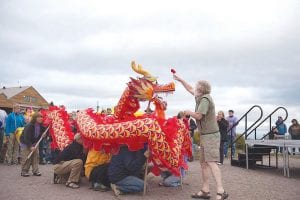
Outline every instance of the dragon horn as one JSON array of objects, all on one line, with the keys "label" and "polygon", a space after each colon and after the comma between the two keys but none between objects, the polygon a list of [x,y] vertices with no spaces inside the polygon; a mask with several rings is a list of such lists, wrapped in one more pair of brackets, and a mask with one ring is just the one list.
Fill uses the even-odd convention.
[{"label": "dragon horn", "polygon": [[135,61],[132,61],[131,64],[132,69],[137,73],[142,75],[146,77],[152,77],[152,76],[148,71],[144,70],[140,64],[136,65]]}]

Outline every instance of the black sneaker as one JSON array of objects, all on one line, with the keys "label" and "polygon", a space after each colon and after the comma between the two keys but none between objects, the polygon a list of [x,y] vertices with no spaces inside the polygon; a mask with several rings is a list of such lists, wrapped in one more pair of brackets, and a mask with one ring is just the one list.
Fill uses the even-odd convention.
[{"label": "black sneaker", "polygon": [[39,172],[37,172],[32,174],[35,176],[39,176],[43,175]]},{"label": "black sneaker", "polygon": [[99,191],[104,192],[109,190],[109,188],[100,183],[97,183],[97,182],[93,184],[93,190],[95,191]]},{"label": "black sneaker", "polygon": [[46,161],[43,160],[38,163],[41,165],[46,165],[47,164]]},{"label": "black sneaker", "polygon": [[12,165],[18,165],[19,164],[18,161],[12,161]]},{"label": "black sneaker", "polygon": [[29,177],[31,175],[27,172],[21,172],[21,176],[25,177]]},{"label": "black sneaker", "polygon": [[189,159],[188,157],[188,161],[190,162],[193,162],[194,158],[192,155]]},{"label": "black sneaker", "polygon": [[8,167],[9,166],[13,165],[13,162],[9,161],[5,161],[5,163]]}]

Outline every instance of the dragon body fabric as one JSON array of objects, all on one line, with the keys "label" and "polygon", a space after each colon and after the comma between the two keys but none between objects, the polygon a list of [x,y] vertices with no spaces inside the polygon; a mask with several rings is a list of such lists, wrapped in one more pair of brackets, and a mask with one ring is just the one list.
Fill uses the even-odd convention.
[{"label": "dragon body fabric", "polygon": [[[187,125],[182,120],[178,120],[176,117],[165,119],[164,112],[166,108],[166,104],[157,93],[171,92],[175,90],[175,85],[172,83],[165,85],[158,85],[156,78],[146,71],[139,65],[137,66],[132,61],[132,69],[144,77],[136,79],[131,78],[117,105],[114,110],[114,116],[107,117],[97,113],[90,109],[79,111],[76,116],[76,123],[84,141],[84,146],[89,149],[93,148],[97,150],[103,149],[117,154],[120,145],[127,145],[132,152],[148,146],[150,153],[149,160],[153,162],[154,166],[152,171],[155,175],[159,175],[161,170],[168,170],[176,175],[180,175],[180,167],[187,168],[184,160],[184,156],[191,156],[191,142]],[[51,124],[50,132],[53,139],[52,147],[62,150],[73,140],[73,135],[68,120],[68,116],[64,107],[51,107],[43,112],[45,119],[45,124]],[[155,105],[155,111],[151,114],[145,114],[139,117],[135,117],[134,114],[140,107],[139,101],[149,101]]]}]

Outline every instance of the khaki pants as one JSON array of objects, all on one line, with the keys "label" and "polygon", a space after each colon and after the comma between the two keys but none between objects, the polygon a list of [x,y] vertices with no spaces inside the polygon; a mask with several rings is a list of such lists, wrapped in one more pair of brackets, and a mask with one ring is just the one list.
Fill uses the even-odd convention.
[{"label": "khaki pants", "polygon": [[16,138],[16,134],[15,133],[11,133],[8,140],[8,147],[7,156],[7,160],[9,164],[13,163],[17,164],[18,162],[19,143],[18,142]]},{"label": "khaki pants", "polygon": [[30,153],[31,152],[30,148],[26,147],[27,148],[21,148],[22,164],[22,172],[27,172],[28,174],[31,164],[32,166],[32,171],[33,173],[37,173],[39,172],[38,168],[39,158],[39,150],[37,149],[33,152],[32,156],[26,161],[27,157]]},{"label": "khaki pants", "polygon": [[68,183],[72,182],[74,183],[78,183],[80,179],[80,176],[83,165],[83,163],[81,159],[76,159],[68,161],[63,161],[55,165],[54,166],[54,173],[62,177],[63,177],[69,174],[68,181],[67,181]]}]

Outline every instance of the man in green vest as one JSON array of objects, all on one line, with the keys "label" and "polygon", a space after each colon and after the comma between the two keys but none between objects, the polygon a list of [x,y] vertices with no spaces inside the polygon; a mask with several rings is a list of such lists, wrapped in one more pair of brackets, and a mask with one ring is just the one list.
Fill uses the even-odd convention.
[{"label": "man in green vest", "polygon": [[188,110],[184,112],[185,115],[189,115],[195,119],[197,123],[198,129],[200,133],[200,163],[202,170],[202,176],[203,182],[201,190],[197,193],[192,194],[191,198],[204,199],[210,199],[209,181],[210,171],[211,171],[213,175],[217,185],[217,194],[216,199],[219,200],[227,199],[229,195],[225,191],[223,187],[221,171],[217,163],[219,160],[219,151],[220,135],[217,122],[216,120],[215,107],[212,97],[210,96],[211,88],[210,84],[206,81],[198,81],[196,84],[195,89],[184,80],[175,74],[173,76],[175,80],[179,81],[183,85],[185,89],[195,97],[196,102],[195,111],[190,111]]}]

